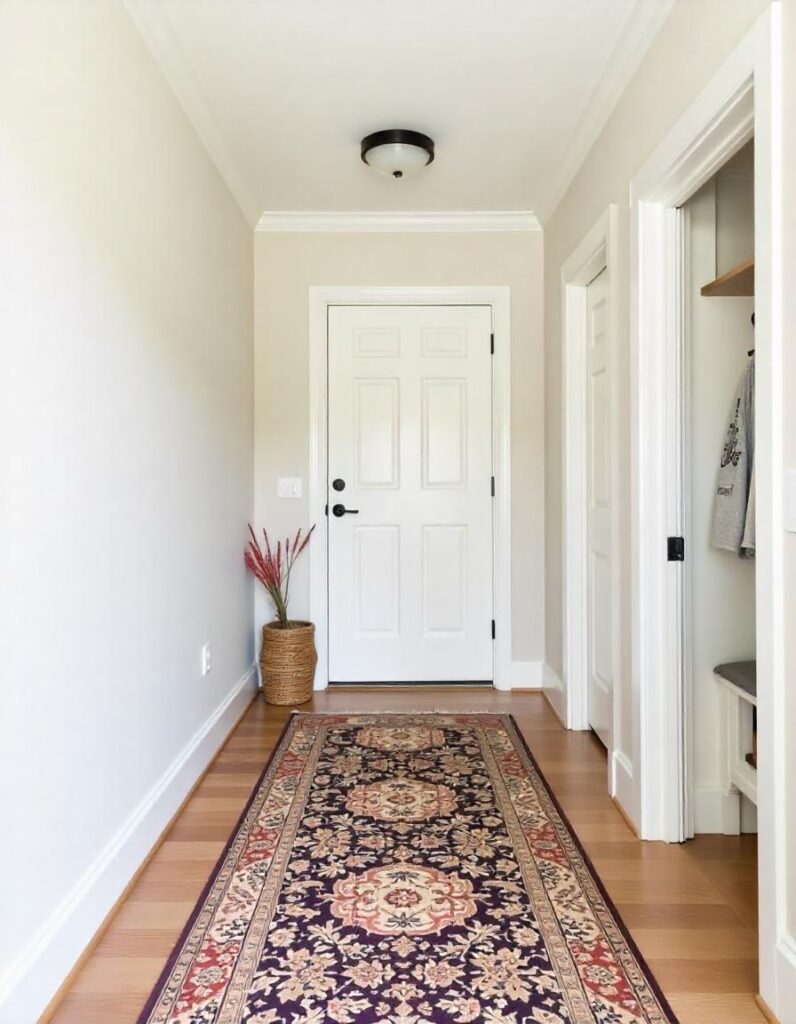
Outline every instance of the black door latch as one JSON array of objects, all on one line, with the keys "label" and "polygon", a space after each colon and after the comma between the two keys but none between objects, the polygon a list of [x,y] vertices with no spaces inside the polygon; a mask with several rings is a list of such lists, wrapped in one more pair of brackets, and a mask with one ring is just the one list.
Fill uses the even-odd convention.
[{"label": "black door latch", "polygon": [[682,562],[685,558],[685,543],[683,537],[667,537],[667,555],[668,561],[673,561]]}]

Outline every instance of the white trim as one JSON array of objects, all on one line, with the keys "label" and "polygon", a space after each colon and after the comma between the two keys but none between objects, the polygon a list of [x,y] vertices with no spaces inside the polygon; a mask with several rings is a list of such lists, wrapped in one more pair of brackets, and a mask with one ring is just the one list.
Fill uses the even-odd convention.
[{"label": "white trim", "polygon": [[497,627],[494,645],[494,687],[508,691],[512,686],[511,517],[511,464],[510,403],[511,379],[510,288],[506,286],[482,287],[388,287],[333,286],[309,288],[309,339],[310,459],[308,489],[310,521],[320,524],[309,550],[310,617],[315,624],[318,659],[315,680],[315,690],[328,687],[328,547],[325,508],[327,501],[327,351],[328,307],[332,305],[396,305],[400,304],[457,305],[491,305],[495,348],[493,371],[493,460],[496,482],[493,528],[494,544],[494,615]]},{"label": "white trim", "polygon": [[617,43],[605,65],[605,70],[592,92],[565,153],[546,200],[540,204],[539,218],[543,225],[547,224],[557,208],[641,63],[661,28],[674,6],[674,0],[638,0],[630,14]]},{"label": "white trim", "polygon": [[[778,1013],[778,1019],[784,1024],[794,1019],[793,1014],[796,1003],[796,941],[791,934],[785,934],[780,939],[777,945],[775,958],[776,972],[779,987],[777,995],[779,1008]],[[789,1007],[791,1016],[786,1016]],[[764,988],[761,984],[761,995]]]},{"label": "white trim", "polygon": [[610,790],[613,797],[620,805],[632,822],[636,825],[635,800],[635,787],[633,766],[625,754],[620,750],[615,750],[610,761]]},{"label": "white trim", "polygon": [[734,792],[728,793],[724,787],[718,784],[710,786],[696,786],[693,790],[693,810],[695,833],[703,834],[739,835],[741,831],[740,822],[740,793]]},{"label": "white trim", "polygon": [[666,634],[678,596],[665,560],[667,474],[672,465],[665,404],[671,335],[667,326],[675,319],[676,263],[672,259],[670,210],[682,203],[755,132],[756,387],[757,619],[758,710],[759,967],[761,996],[779,1020],[796,1020],[796,945],[787,914],[788,872],[794,856],[787,842],[787,779],[792,776],[786,754],[787,703],[785,679],[782,496],[783,421],[782,415],[783,288],[782,219],[783,164],[782,139],[781,3],[771,4],[655,152],[631,186],[631,387],[633,611],[632,625],[634,749],[642,837],[676,841],[682,824],[678,806],[682,792],[683,760],[677,753],[683,725],[675,684],[682,666],[672,663],[673,647]]},{"label": "white trim", "polygon": [[[692,368],[692,268],[691,264],[692,244],[691,210],[689,206],[680,207],[678,215],[680,236],[679,269],[679,296],[674,297],[675,305],[679,305],[681,317],[678,337],[682,387],[678,396],[678,429],[680,433],[680,493],[678,497],[678,511],[681,518],[680,534],[684,537],[687,553],[694,540],[691,485],[693,469],[692,446],[692,413],[693,409]],[[696,831],[696,801],[694,789],[694,763],[695,747],[694,724],[694,590],[693,559],[687,557],[684,565],[679,600],[679,656],[683,678],[681,710],[684,723],[681,733],[683,764],[683,778],[681,816],[683,839],[693,838]]]},{"label": "white trim", "polygon": [[256,673],[253,665],[236,684],[194,735],[61,902],[0,978],[0,1021],[30,1021],[37,1019],[54,995],[139,867],[155,844],[193,785],[210,762],[255,693]]},{"label": "white trim", "polygon": [[789,740],[788,694],[791,681],[785,673],[785,590],[783,544],[783,400],[784,298],[785,288],[783,254],[783,196],[785,171],[782,147],[783,99],[782,5],[775,1],[758,22],[755,41],[755,168],[756,386],[756,607],[757,673],[763,682],[758,693],[758,851],[760,995],[783,1023],[796,1020],[796,941],[793,918],[788,911],[788,893],[794,882],[793,818],[788,819],[787,787],[794,774],[793,748]]},{"label": "white trim", "polygon": [[545,697],[562,724],[566,727],[566,713],[563,683],[555,670],[545,661],[543,665],[542,688]]},{"label": "white trim", "polygon": [[[564,343],[562,347],[564,392],[563,425],[565,458],[563,507],[564,567],[563,606],[564,638],[563,649],[566,722],[569,729],[588,729],[587,645],[587,563],[587,290],[589,282],[605,267],[609,273],[610,398],[609,446],[611,455],[611,491],[614,510],[611,527],[612,563],[614,567],[611,596],[613,699],[609,760],[620,739],[621,711],[619,695],[622,691],[621,664],[621,597],[618,561],[620,549],[619,517],[616,513],[619,490],[619,389],[617,379],[616,354],[619,348],[619,305],[616,248],[618,209],[611,204],[563,265],[561,271],[562,322]],[[611,775],[609,784],[614,792]]]},{"label": "white trim", "polygon": [[704,184],[739,150],[751,139],[754,129],[754,92],[752,78],[753,70],[748,60],[741,59],[740,51],[746,49],[746,58],[750,56],[747,42],[729,57],[729,61],[709,83],[695,103],[660,144],[630,183],[630,201],[672,205],[672,196],[680,196],[679,202],[684,202]]},{"label": "white trim", "polygon": [[234,163],[221,130],[213,114],[202,87],[182,48],[162,0],[124,0],[125,9],[137,29],[220,175],[250,226],[255,226],[259,211]]},{"label": "white trim", "polygon": [[341,232],[365,233],[374,232],[517,232],[540,231],[541,226],[533,211],[419,211],[413,212],[365,211],[264,211],[255,227],[257,232],[314,232],[318,233]]},{"label": "white trim", "polygon": [[542,688],[543,682],[543,661],[512,661],[510,667],[510,681],[512,689],[527,689],[538,690]]},{"label": "white trim", "polygon": [[687,700],[683,642],[686,632],[683,615],[686,602],[682,565],[665,561],[666,536],[683,533],[682,322],[681,206],[751,137],[754,130],[754,46],[746,45],[746,61],[733,54],[631,182],[631,414],[633,457],[631,496],[633,531],[633,679],[645,681],[633,691],[637,720],[633,761],[640,766],[638,791],[639,829],[643,837],[679,842],[688,832],[685,792],[691,760],[687,745]]}]

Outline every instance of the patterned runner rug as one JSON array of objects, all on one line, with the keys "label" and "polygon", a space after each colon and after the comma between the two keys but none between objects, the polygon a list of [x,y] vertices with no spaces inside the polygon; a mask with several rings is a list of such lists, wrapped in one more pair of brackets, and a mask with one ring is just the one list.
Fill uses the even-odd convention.
[{"label": "patterned runner rug", "polygon": [[140,1019],[139,1024],[591,1024],[670,1024],[676,1020],[633,944],[510,716],[491,714],[294,714]]}]

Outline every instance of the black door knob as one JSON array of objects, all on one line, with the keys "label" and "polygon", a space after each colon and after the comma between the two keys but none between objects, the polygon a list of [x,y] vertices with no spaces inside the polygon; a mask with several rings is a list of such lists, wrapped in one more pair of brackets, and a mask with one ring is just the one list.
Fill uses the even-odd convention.
[{"label": "black door knob", "polygon": [[345,482],[342,478],[337,478],[332,481],[332,486],[334,490],[339,492],[344,490],[345,486]]},{"label": "black door knob", "polygon": [[335,504],[332,509],[332,514],[336,517],[341,517],[347,514],[359,514],[359,510],[353,509],[348,509],[342,504]]}]

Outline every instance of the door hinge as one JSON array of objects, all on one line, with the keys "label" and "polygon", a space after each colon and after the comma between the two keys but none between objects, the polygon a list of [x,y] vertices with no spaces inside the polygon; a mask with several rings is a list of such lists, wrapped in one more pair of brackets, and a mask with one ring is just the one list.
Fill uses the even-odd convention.
[{"label": "door hinge", "polygon": [[491,496],[494,498],[496,494],[495,476],[491,476]]},{"label": "door hinge", "polygon": [[496,624],[494,619],[492,619],[491,622],[491,638],[494,640],[496,636]]},{"label": "door hinge", "polygon": [[328,502],[325,506],[325,514],[328,518],[329,510]]},{"label": "door hinge", "polygon": [[490,354],[494,355],[495,349],[495,337],[494,333],[490,333]]},{"label": "door hinge", "polygon": [[667,557],[668,561],[674,561],[681,562],[685,560],[685,543],[683,537],[667,537]]}]

